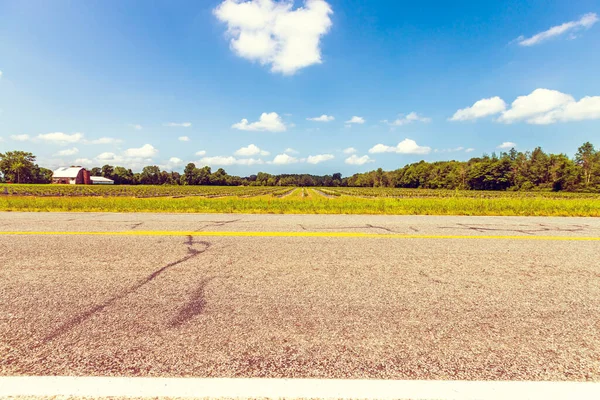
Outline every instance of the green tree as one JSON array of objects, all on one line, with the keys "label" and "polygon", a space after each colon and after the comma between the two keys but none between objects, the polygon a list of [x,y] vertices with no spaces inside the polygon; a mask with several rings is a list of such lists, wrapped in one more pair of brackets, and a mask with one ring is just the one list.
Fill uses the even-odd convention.
[{"label": "green tree", "polygon": [[114,167],[110,165],[106,164],[108,165],[104,165],[101,170],[101,176],[108,179],[113,179],[114,177]]},{"label": "green tree", "polygon": [[20,183],[34,183],[35,177],[35,170],[37,166],[35,163],[36,158],[32,153],[20,151],[11,151],[4,153],[0,153],[0,171],[8,182],[9,181]]},{"label": "green tree", "polygon": [[580,147],[579,147],[575,157],[576,164],[582,168],[584,179],[584,183],[587,187],[590,184],[592,176],[592,172],[594,167],[594,163],[596,156],[596,151],[594,147],[590,142],[586,142]]}]

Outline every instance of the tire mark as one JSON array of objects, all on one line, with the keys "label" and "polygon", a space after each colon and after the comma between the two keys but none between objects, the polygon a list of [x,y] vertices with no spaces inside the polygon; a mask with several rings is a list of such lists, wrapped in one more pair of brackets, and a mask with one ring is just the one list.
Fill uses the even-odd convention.
[{"label": "tire mark", "polygon": [[[33,347],[34,349],[49,342],[70,331],[83,323],[94,315],[103,311],[109,306],[133,293],[154,280],[169,269],[192,259],[202,254],[210,248],[211,243],[204,241],[194,241],[193,237],[190,235],[185,243],[187,246],[188,254],[181,258],[158,269],[134,285],[124,290],[100,304],[96,305],[89,309],[75,316],[59,326],[58,328],[48,334],[42,339],[42,343]],[[200,245],[204,247],[198,249],[194,248],[195,245]]]}]

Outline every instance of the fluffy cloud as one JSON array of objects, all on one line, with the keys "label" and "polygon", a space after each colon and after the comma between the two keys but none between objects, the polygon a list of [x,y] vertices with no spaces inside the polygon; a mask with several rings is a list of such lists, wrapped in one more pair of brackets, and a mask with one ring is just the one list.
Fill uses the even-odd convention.
[{"label": "fluffy cloud", "polygon": [[120,162],[124,161],[124,158],[112,152],[104,152],[96,156],[96,160],[100,161],[116,163],[114,162]]},{"label": "fluffy cloud", "polygon": [[381,121],[391,126],[400,126],[412,123],[413,122],[424,122],[426,123],[431,121],[431,119],[427,117],[419,116],[416,112],[412,112],[405,116],[401,115],[400,116],[400,117],[394,121],[390,122],[387,120]]},{"label": "fluffy cloud", "polygon": [[160,168],[164,170],[171,170],[171,171],[178,168],[182,166],[184,162],[183,160],[177,157],[171,157],[167,163],[166,165],[161,165]]},{"label": "fluffy cloud", "polygon": [[519,45],[527,47],[535,45],[552,38],[560,36],[568,32],[584,29],[588,29],[594,25],[599,19],[596,13],[588,13],[581,17],[579,20],[566,22],[560,25],[554,26],[547,30],[539,33],[529,38],[519,37],[517,40]]},{"label": "fluffy cloud", "polygon": [[189,122],[178,123],[174,122],[171,122],[163,124],[163,126],[170,127],[182,127],[187,128],[192,126],[193,125]]},{"label": "fluffy cloud", "polygon": [[234,154],[234,155],[239,156],[248,156],[261,155],[265,156],[271,154],[267,151],[261,150],[260,148],[253,144],[251,144],[246,147],[243,147],[237,150]]},{"label": "fluffy cloud", "polygon": [[466,151],[464,152],[469,153],[475,151],[475,149],[473,148],[468,148],[464,150]]},{"label": "fluffy cloud", "polygon": [[21,134],[19,135],[11,135],[10,138],[11,140],[18,141],[28,141],[30,138],[30,136],[26,134]]},{"label": "fluffy cloud", "polygon": [[356,148],[350,147],[343,150],[344,155],[345,154],[353,154],[357,152]]},{"label": "fluffy cloud", "polygon": [[496,147],[499,149],[511,149],[516,147],[517,146],[516,143],[510,142],[504,142],[498,146]]},{"label": "fluffy cloud", "polygon": [[349,120],[344,122],[347,124],[363,124],[366,122],[364,118],[358,116],[354,116]]},{"label": "fluffy cloud", "polygon": [[147,144],[139,148],[131,148],[126,150],[120,155],[113,152],[104,152],[95,157],[95,160],[102,163],[122,165],[134,169],[139,169],[147,165],[152,161],[151,158],[159,152],[151,144]]},{"label": "fluffy cloud", "polygon": [[74,163],[78,165],[85,166],[89,166],[93,164],[93,160],[91,160],[87,158],[79,158],[74,160]]},{"label": "fluffy cloud", "polygon": [[3,73],[0,69],[0,78],[2,78],[3,74]]},{"label": "fluffy cloud", "polygon": [[260,159],[249,158],[245,159],[238,159],[234,157],[230,156],[217,156],[213,157],[205,157],[196,163],[199,165],[220,166],[243,165],[247,165],[247,166],[264,164],[264,162]]},{"label": "fluffy cloud", "polygon": [[306,119],[310,121],[321,122],[329,122],[335,120],[335,117],[324,114],[318,117],[308,118]]},{"label": "fluffy cloud", "polygon": [[190,138],[187,136],[180,136],[178,139],[179,141],[186,142],[190,141]]},{"label": "fluffy cloud", "polygon": [[320,38],[327,33],[332,24],[330,17],[332,10],[329,4],[323,0],[305,0],[304,7],[293,9],[293,1],[253,0],[248,1],[238,0],[224,0],[214,11],[215,16],[221,21],[227,24],[228,32],[231,37],[230,45],[232,50],[239,56],[253,61],[257,61],[264,65],[271,65],[271,71],[286,74],[293,74],[300,69],[321,62]]},{"label": "fluffy cloud", "polygon": [[285,154],[281,154],[277,155],[271,163],[277,165],[282,165],[298,163],[299,161],[297,158],[284,153]]},{"label": "fluffy cloud", "polygon": [[600,96],[586,96],[577,101],[573,96],[554,90],[538,88],[528,95],[516,97],[508,110],[503,100],[498,97],[480,100],[471,107],[457,111],[450,120],[456,121],[461,120],[475,119],[485,116],[502,113],[495,121],[510,124],[511,123],[523,121],[530,124],[542,125],[563,122],[600,119]]},{"label": "fluffy cloud", "polygon": [[135,158],[140,158],[145,159],[150,158],[157,154],[158,150],[148,143],[139,148],[132,148],[125,150],[124,155],[128,157]]},{"label": "fluffy cloud", "polygon": [[37,138],[44,141],[48,142],[62,145],[67,144],[78,143],[83,139],[84,135],[81,133],[75,133],[70,135],[60,132],[53,132],[55,133],[42,134],[38,135]]},{"label": "fluffy cloud", "polygon": [[204,150],[199,150],[201,151],[196,152],[195,155],[200,156],[204,156],[208,153]]},{"label": "fluffy cloud", "polygon": [[523,120],[531,124],[550,124],[558,122],[564,122],[585,120],[592,119],[600,119],[600,96],[587,96],[577,101],[570,95],[562,93],[558,91],[546,89],[536,89],[531,94],[519,97],[512,103],[511,108],[503,113],[498,119],[498,122],[511,123]]},{"label": "fluffy cloud", "polygon": [[500,113],[506,109],[506,103],[499,96],[480,100],[474,103],[473,106],[458,110],[449,120],[452,121],[459,121],[472,120],[496,114]]},{"label": "fluffy cloud", "polygon": [[286,148],[284,151],[284,153],[293,154],[299,154],[299,152],[292,148]]},{"label": "fluffy cloud", "polygon": [[322,155],[309,156],[307,157],[306,162],[310,164],[316,164],[334,159],[335,158],[333,155],[329,154],[320,154]]},{"label": "fluffy cloud", "polygon": [[76,154],[80,151],[77,148],[73,147],[74,148],[62,150],[55,154],[57,156],[71,156]]},{"label": "fluffy cloud", "polygon": [[351,165],[364,165],[364,164],[373,162],[376,161],[372,159],[367,155],[360,157],[354,154],[349,157],[345,159],[345,163]]},{"label": "fluffy cloud", "polygon": [[274,112],[269,113],[262,113],[260,117],[259,121],[249,123],[247,119],[242,119],[241,122],[232,125],[232,128],[241,130],[250,131],[258,131],[281,132],[286,131],[287,128],[278,114]]},{"label": "fluffy cloud", "polygon": [[420,146],[413,140],[409,139],[405,139],[396,146],[389,146],[381,144],[377,144],[368,151],[372,154],[389,152],[401,154],[428,154],[432,151],[430,147]]},{"label": "fluffy cloud", "polygon": [[123,141],[120,139],[113,138],[107,137],[101,137],[101,138],[89,141],[88,143],[93,144],[115,144],[120,143]]}]

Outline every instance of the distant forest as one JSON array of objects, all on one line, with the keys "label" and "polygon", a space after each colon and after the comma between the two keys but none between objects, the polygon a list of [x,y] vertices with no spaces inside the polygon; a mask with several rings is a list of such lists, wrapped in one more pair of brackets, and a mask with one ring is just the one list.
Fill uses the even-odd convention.
[{"label": "distant forest", "polygon": [[[573,160],[563,154],[548,154],[538,147],[532,151],[522,152],[513,149],[508,152],[494,153],[464,161],[417,162],[392,171],[376,170],[344,177],[339,173],[321,176],[305,174],[288,174],[274,175],[262,172],[246,177],[231,176],[222,167],[213,172],[209,166],[199,168],[191,162],[186,166],[183,173],[162,171],[158,166],[146,166],[139,174],[121,166],[104,165],[90,169],[92,176],[101,176],[114,180],[115,184],[138,185],[224,185],[311,186],[325,187],[336,186],[481,190],[508,190],[587,191],[600,192],[600,153],[588,142],[580,146]],[[34,154],[18,151],[0,153],[0,181],[18,183],[51,183],[52,171],[37,165]]]}]

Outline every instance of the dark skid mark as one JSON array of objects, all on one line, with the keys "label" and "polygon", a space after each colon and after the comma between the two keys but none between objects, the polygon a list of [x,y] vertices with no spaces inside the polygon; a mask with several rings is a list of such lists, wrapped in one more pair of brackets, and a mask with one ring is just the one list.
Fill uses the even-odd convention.
[{"label": "dark skid mark", "polygon": [[[471,230],[479,232],[497,231],[523,233],[521,234],[534,235],[535,233],[554,232],[579,232],[587,230],[587,226],[583,225],[574,225],[566,228],[554,226],[550,226],[542,224],[538,224],[538,227],[529,227],[529,225],[521,225],[525,228],[509,227],[492,227],[495,225],[489,224],[474,224],[476,225],[458,223],[459,229]],[[449,227],[438,227],[441,229],[458,229],[455,227],[451,226]]]},{"label": "dark skid mark", "polygon": [[[358,229],[377,229],[386,231],[392,233],[404,233],[382,226],[378,226],[370,224],[366,224],[363,226],[353,226],[331,227],[314,227],[311,229],[318,230],[337,230]],[[300,224],[298,225],[304,230],[308,230],[304,225]],[[413,229],[412,226],[411,229]]]},{"label": "dark skid mark", "polygon": [[174,318],[169,322],[169,327],[176,328],[182,325],[196,316],[202,314],[206,306],[205,292],[206,286],[215,278],[214,276],[203,279],[191,295],[187,303],[182,307]]},{"label": "dark skid mark", "polygon": [[216,227],[220,227],[224,226],[228,224],[234,223],[242,221],[242,218],[232,220],[212,221],[199,221],[207,224],[195,230],[195,232],[200,232],[207,228]]},{"label": "dark skid mark", "polygon": [[130,229],[133,230],[139,227],[145,223],[143,222],[139,222],[141,223],[136,223],[131,225]]},{"label": "dark skid mark", "polygon": [[[94,315],[102,311],[111,305],[120,300],[133,293],[155,279],[169,269],[175,266],[185,262],[207,251],[211,245],[208,241],[194,241],[192,236],[190,235],[185,243],[188,247],[188,255],[178,260],[168,264],[155,271],[151,274],[131,287],[126,289],[102,303],[93,307],[86,311],[72,318],[61,325],[42,339],[41,346],[66,333],[84,322]],[[204,247],[200,249],[194,248],[195,245],[200,245]],[[39,347],[38,345],[33,348]]]}]

